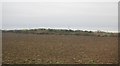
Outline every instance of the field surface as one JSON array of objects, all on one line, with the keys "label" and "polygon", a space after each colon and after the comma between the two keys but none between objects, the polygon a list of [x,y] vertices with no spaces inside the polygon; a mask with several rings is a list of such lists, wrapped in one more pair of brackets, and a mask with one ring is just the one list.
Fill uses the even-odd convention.
[{"label": "field surface", "polygon": [[5,64],[50,64],[48,63],[53,64],[116,64],[118,59],[118,42],[117,37],[104,37],[90,36],[86,36],[68,35],[42,35],[30,34],[12,33],[3,33],[2,38],[3,45],[2,43],[3,60],[2,63]]}]

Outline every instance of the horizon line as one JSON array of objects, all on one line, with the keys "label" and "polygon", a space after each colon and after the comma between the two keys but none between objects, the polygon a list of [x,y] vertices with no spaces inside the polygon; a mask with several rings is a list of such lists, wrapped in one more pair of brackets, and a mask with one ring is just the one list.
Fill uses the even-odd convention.
[{"label": "horizon line", "polygon": [[0,30],[24,30],[37,29],[52,29],[65,30],[75,30],[73,31],[77,30],[88,31],[96,32],[97,31],[107,32],[112,33],[119,33],[120,31],[113,31],[103,30],[99,30],[95,29],[97,30],[90,29],[92,30],[88,29],[78,29],[66,28],[52,28],[48,27],[48,28],[43,27],[40,27],[36,28],[19,28],[7,29],[3,29],[3,28]]}]

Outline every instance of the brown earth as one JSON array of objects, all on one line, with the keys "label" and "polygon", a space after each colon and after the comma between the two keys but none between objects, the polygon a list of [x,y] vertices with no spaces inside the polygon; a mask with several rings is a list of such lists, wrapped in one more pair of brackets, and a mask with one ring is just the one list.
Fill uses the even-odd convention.
[{"label": "brown earth", "polygon": [[118,62],[118,41],[117,37],[104,37],[90,36],[86,36],[68,35],[43,35],[29,34],[11,33],[3,33],[2,39],[3,43],[2,45],[3,57],[2,63],[5,64],[45,64],[49,63],[56,64],[117,64]]}]

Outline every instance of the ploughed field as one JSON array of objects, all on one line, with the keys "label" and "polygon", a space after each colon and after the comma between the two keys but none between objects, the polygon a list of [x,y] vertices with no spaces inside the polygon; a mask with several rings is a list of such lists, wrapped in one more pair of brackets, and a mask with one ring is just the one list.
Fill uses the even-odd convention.
[{"label": "ploughed field", "polygon": [[4,64],[116,64],[118,59],[118,41],[117,37],[106,37],[88,36],[70,35],[45,35],[29,34],[15,33],[11,33],[7,32],[9,33],[3,33],[2,38],[3,43],[2,44],[2,51],[3,55],[2,62]]}]

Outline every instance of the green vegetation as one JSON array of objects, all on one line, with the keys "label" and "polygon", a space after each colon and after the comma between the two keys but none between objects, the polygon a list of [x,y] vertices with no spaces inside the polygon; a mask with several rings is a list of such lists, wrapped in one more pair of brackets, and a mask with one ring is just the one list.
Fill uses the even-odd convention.
[{"label": "green vegetation", "polygon": [[68,29],[70,30],[64,29],[31,29],[27,30],[25,29],[23,30],[3,30],[3,32],[8,32],[21,33],[25,33],[29,34],[27,33],[33,34],[37,34],[44,35],[42,34],[53,35],[51,34],[56,35],[74,35],[87,36],[92,36],[105,37],[115,37],[119,35],[116,33],[111,33],[100,31],[92,32],[94,31],[88,31],[78,30],[74,30]]}]

